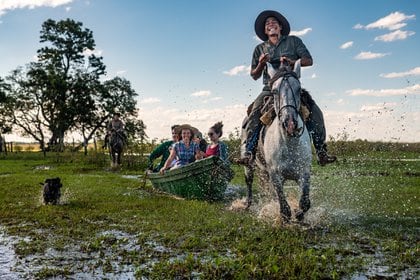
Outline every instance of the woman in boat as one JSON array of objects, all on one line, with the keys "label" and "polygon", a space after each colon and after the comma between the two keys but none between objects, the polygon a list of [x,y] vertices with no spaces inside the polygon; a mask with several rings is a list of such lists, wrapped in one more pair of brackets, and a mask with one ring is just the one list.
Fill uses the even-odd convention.
[{"label": "woman in boat", "polygon": [[181,133],[181,140],[173,145],[168,158],[164,165],[160,170],[160,173],[163,174],[165,170],[169,169],[174,159],[176,160],[175,165],[171,169],[177,168],[188,164],[192,162],[196,159],[201,159],[202,155],[200,154],[199,145],[191,140],[197,131],[198,130],[189,125],[185,124],[178,127],[178,129]]},{"label": "woman in boat", "polygon": [[222,136],[223,132],[223,123],[221,122],[217,122],[209,129],[208,133],[211,143],[212,144],[208,145],[205,153],[205,157],[213,156],[217,156],[225,162],[225,163],[230,164],[228,157],[228,150],[227,146],[224,142],[220,141],[220,137]]}]

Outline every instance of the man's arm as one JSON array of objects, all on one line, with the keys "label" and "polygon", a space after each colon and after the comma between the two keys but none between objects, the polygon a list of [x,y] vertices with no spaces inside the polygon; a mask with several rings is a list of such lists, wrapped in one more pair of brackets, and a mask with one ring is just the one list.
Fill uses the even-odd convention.
[{"label": "man's arm", "polygon": [[301,60],[301,66],[303,67],[307,66],[311,66],[313,65],[313,61],[311,57],[302,57]]},{"label": "man's arm", "polygon": [[256,80],[260,78],[265,67],[267,62],[269,61],[269,55],[267,54],[261,54],[261,55],[259,58],[257,66],[253,69],[251,69],[251,73],[250,73],[253,79]]}]

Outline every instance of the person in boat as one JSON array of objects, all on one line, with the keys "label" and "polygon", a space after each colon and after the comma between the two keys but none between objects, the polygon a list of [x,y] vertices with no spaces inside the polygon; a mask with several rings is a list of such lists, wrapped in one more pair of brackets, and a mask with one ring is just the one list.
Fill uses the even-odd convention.
[{"label": "person in boat", "polygon": [[201,152],[205,153],[207,148],[207,142],[203,137],[202,133],[201,132],[197,130],[194,135],[193,140],[195,142],[199,145],[199,148]]},{"label": "person in boat", "polygon": [[[178,130],[181,134],[181,140],[174,144],[173,145],[169,156],[164,165],[160,170],[160,174],[164,174],[165,170],[177,168],[184,166],[196,160],[203,158],[200,152],[199,145],[195,142],[193,140],[194,135],[197,133],[197,129],[187,124],[178,126]],[[171,167],[173,160],[175,160],[175,166]]]},{"label": "person in boat", "polygon": [[[179,141],[180,140],[180,136],[178,130],[179,125],[173,125],[171,128],[172,135],[172,139],[164,142],[154,149],[149,156],[148,161],[149,159],[148,170],[150,172],[159,172],[160,170],[164,165],[170,154],[170,150],[172,149],[173,144]],[[158,158],[161,157],[161,161],[160,162],[154,169],[153,165],[153,161]]]},{"label": "person in boat", "polygon": [[[285,61],[293,68],[296,61],[300,59],[301,67],[312,66],[313,61],[310,53],[300,38],[293,36],[289,36],[290,29],[290,25],[287,19],[278,12],[268,10],[260,13],[255,22],[255,30],[256,34],[263,42],[256,46],[253,54],[250,74],[255,81],[263,75],[263,90],[250,107],[250,113],[248,118],[243,125],[243,129],[247,140],[242,144],[246,146],[241,150],[245,152],[240,158],[235,161],[239,164],[248,164],[255,152],[259,133],[262,127],[260,119],[262,106],[266,97],[271,95],[270,80],[267,70],[266,63],[268,62],[276,68],[280,67],[280,63]],[[317,154],[318,162],[321,166],[334,162],[338,158],[327,154],[326,133],[323,115],[321,111],[307,91],[302,90],[301,95],[302,103],[308,107],[310,112],[309,118],[306,125],[310,133]]]},{"label": "person in boat", "polygon": [[230,164],[228,156],[228,148],[226,144],[224,142],[220,141],[220,138],[223,134],[223,124],[222,122],[218,122],[213,125],[213,126],[209,128],[208,135],[210,139],[211,143],[208,145],[205,153],[205,157],[213,156],[217,156],[225,162],[225,163]]}]

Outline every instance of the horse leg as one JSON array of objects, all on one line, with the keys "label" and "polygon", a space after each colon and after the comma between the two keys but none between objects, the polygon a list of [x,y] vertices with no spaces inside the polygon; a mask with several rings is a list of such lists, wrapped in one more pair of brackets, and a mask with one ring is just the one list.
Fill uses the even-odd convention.
[{"label": "horse leg", "polygon": [[280,206],[280,212],[282,219],[285,223],[289,223],[291,218],[291,210],[289,205],[286,199],[286,197],[284,193],[283,186],[285,179],[280,176],[274,173],[270,172],[270,180],[273,185],[274,188],[277,192],[278,197]]},{"label": "horse leg", "polygon": [[305,173],[299,180],[299,184],[302,191],[301,197],[299,202],[299,206],[300,210],[296,213],[296,219],[301,222],[304,218],[304,214],[310,209],[311,204],[309,196],[310,186],[310,177],[309,173]]},{"label": "horse leg", "polygon": [[248,165],[246,166],[245,167],[245,180],[247,187],[247,192],[248,190],[247,197],[247,208],[249,208],[251,206],[252,202],[252,187],[254,176],[254,167],[249,165]]},{"label": "horse leg", "polygon": [[117,164],[120,165],[121,165],[121,156],[122,152],[119,152],[117,155]]},{"label": "horse leg", "polygon": [[111,166],[114,167],[115,167],[116,160],[114,151],[112,149],[111,152],[111,161],[112,159]]}]

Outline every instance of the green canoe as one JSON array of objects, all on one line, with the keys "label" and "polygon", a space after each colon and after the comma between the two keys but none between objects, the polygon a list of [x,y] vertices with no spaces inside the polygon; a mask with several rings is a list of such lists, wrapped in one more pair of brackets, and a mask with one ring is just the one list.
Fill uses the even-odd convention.
[{"label": "green canoe", "polygon": [[149,173],[148,177],[155,188],[168,193],[190,199],[197,199],[214,201],[222,199],[228,183],[233,178],[233,171],[218,157],[212,156],[201,160],[198,160],[185,166],[172,170],[168,170],[162,175],[158,173]]}]

